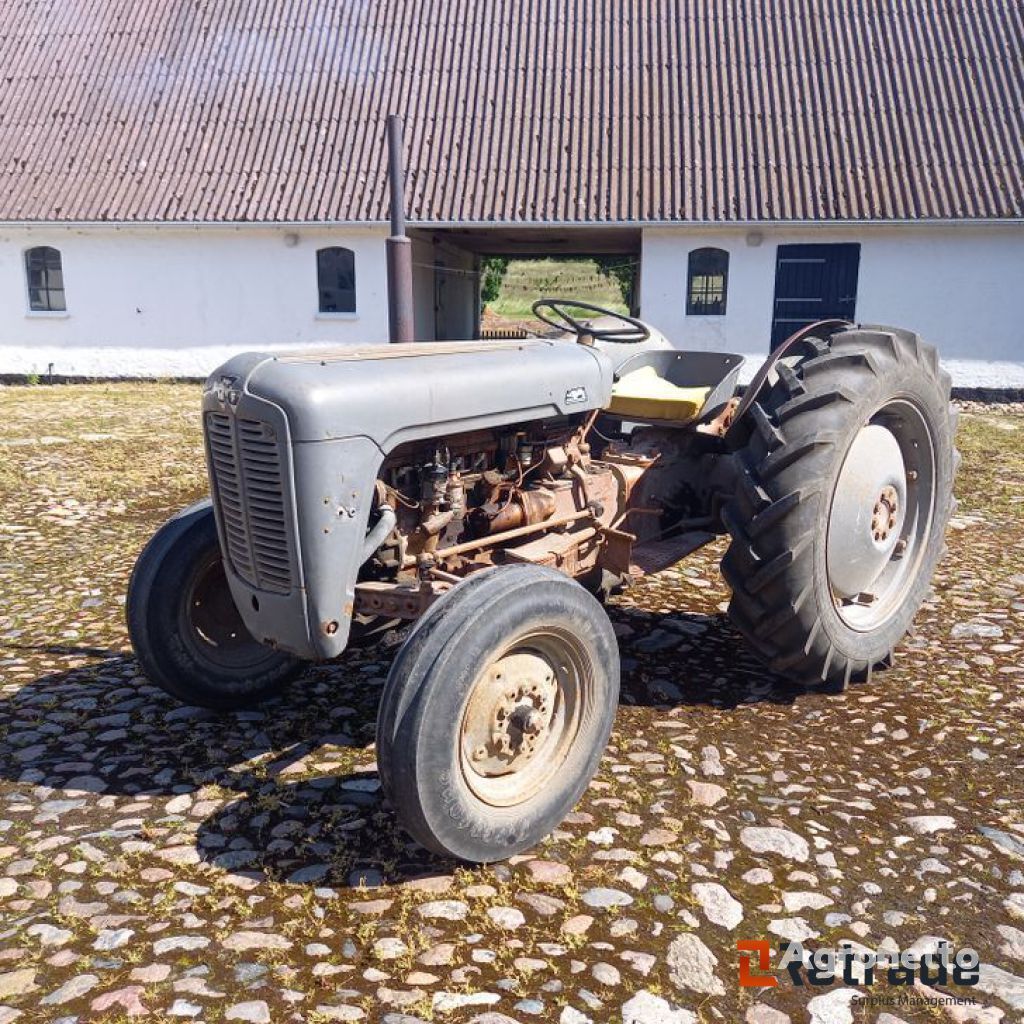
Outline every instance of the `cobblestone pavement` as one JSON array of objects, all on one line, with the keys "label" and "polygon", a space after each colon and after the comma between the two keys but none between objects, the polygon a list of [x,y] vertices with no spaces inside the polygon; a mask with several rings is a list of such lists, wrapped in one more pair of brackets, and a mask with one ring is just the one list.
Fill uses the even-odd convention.
[{"label": "cobblestone pavement", "polygon": [[[159,522],[204,490],[195,386],[137,385],[0,390],[0,1022],[153,1020],[467,1022],[683,1022],[1018,1021],[1024,1019],[1024,523],[1024,415],[973,408],[961,420],[961,504],[932,596],[893,669],[839,697],[797,692],[759,667],[726,622],[717,546],[619,598],[612,609],[626,671],[616,730],[595,782],[571,817],[536,851],[507,863],[473,870],[434,860],[401,835],[380,796],[372,748],[375,706],[389,665],[386,650],[311,669],[288,694],[259,710],[222,716],[177,705],[138,675],[123,625],[123,597],[134,556]],[[978,949],[983,965],[973,1007],[883,1006],[872,1001],[907,989],[795,988],[785,974],[774,989],[739,988],[737,940],[797,938],[832,947],[844,939],[872,949],[947,940]]]}]

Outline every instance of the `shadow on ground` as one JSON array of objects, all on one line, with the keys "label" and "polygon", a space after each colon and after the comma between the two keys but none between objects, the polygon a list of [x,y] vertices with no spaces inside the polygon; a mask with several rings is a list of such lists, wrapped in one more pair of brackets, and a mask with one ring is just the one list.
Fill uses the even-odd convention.
[{"label": "shadow on ground", "polygon": [[[313,667],[283,694],[255,710],[222,714],[177,705],[139,677],[136,662],[126,653],[97,647],[55,645],[34,649],[42,653],[100,658],[95,664],[42,676],[0,702],[0,724],[7,724],[9,741],[0,757],[0,774],[17,782],[53,787],[49,801],[71,801],[82,791],[164,802],[186,793],[214,808],[191,829],[200,859],[226,871],[253,872],[298,884],[339,887],[398,882],[451,871],[454,865],[433,856],[405,836],[381,793],[371,747],[387,662],[355,659]],[[723,616],[682,613],[660,615],[627,607],[609,609],[621,639],[623,666],[622,705],[670,708],[705,706],[724,710],[752,703],[792,704],[802,692],[760,667]],[[157,826],[175,825],[174,812],[157,812]],[[31,648],[7,645],[21,653]]]}]

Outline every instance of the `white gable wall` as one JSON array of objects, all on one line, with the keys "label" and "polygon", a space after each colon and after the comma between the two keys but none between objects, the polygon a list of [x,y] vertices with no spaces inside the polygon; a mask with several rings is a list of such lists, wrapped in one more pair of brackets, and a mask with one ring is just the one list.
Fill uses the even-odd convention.
[{"label": "white gable wall", "polygon": [[[682,228],[646,229],[643,233],[641,299],[641,316],[661,329],[676,346],[708,350],[720,349],[763,356],[768,350],[773,310],[776,252],[778,244],[857,242],[861,249],[856,318],[862,322],[885,323],[914,329],[939,348],[942,357],[956,366],[957,361],[1024,361],[1024,226],[919,226],[776,229],[699,230]],[[686,316],[687,259],[690,250],[705,246],[720,247],[730,252],[727,313],[718,317]],[[994,368],[991,381],[962,379],[965,384],[1004,386],[1007,374],[1024,372]]]},{"label": "white gable wall", "polygon": [[[384,228],[281,228],[257,226],[145,227],[118,228],[110,226],[71,228],[49,225],[36,227],[0,227],[0,373],[46,373],[50,362],[57,375],[204,375],[232,354],[245,349],[388,340]],[[355,252],[357,305],[356,314],[319,314],[315,250],[330,245],[346,246]],[[52,245],[63,253],[67,315],[29,312],[23,250],[36,245]]]},{"label": "white gable wall", "polygon": [[[210,225],[194,227],[0,227],[0,373],[46,373],[50,363],[57,375],[204,375],[229,356],[243,349],[386,341],[385,228],[324,228]],[[749,229],[652,228],[643,230],[641,315],[682,347],[729,350],[752,355],[751,366],[767,353],[773,307],[776,249],[779,244],[809,242],[860,242],[861,248],[857,319],[912,327],[938,346],[958,385],[1024,387],[1024,226],[926,226],[758,229],[760,244]],[[444,308],[442,329],[451,337],[469,337],[476,311],[474,262],[468,254],[429,244],[422,235],[413,246],[417,335],[425,340],[434,337],[440,299]],[[728,308],[725,317],[688,317],[685,312],[688,251],[710,244],[730,251]],[[318,315],[315,252],[325,245],[346,245],[356,253],[357,314]],[[32,245],[54,245],[63,253],[68,314],[31,314],[28,309],[23,253]],[[449,268],[438,287],[431,267],[438,262]]]}]

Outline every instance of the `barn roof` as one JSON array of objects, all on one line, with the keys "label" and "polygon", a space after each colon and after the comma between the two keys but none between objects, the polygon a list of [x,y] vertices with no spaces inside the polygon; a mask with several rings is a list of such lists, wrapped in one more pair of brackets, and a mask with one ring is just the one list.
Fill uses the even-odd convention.
[{"label": "barn roof", "polygon": [[409,218],[419,222],[725,222],[939,218],[1021,218],[1024,214],[1024,10],[1018,0],[0,0],[0,220],[139,221],[378,221],[387,217],[383,116],[396,111],[406,116]]}]

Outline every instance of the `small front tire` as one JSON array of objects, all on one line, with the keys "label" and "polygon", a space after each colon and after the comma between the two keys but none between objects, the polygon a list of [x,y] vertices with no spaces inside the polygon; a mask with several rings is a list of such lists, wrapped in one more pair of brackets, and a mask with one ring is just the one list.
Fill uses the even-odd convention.
[{"label": "small front tire", "polygon": [[435,853],[479,864],[502,860],[533,846],[561,822],[581,796],[596,771],[613,724],[619,689],[619,658],[614,631],[601,605],[578,584],[554,570],[533,566],[511,566],[481,571],[448,592],[419,620],[400,651],[388,677],[378,721],[377,758],[383,786],[402,824],[419,843]]},{"label": "small front tire", "polygon": [[208,498],[185,509],[165,523],[141,552],[133,571],[127,595],[127,622],[133,649],[146,677],[183,703],[221,710],[244,708],[278,692],[304,669],[303,661],[259,643],[249,634],[234,604],[224,572],[212,506]]}]

